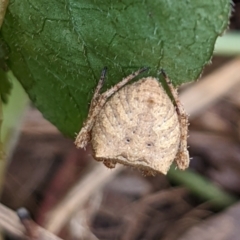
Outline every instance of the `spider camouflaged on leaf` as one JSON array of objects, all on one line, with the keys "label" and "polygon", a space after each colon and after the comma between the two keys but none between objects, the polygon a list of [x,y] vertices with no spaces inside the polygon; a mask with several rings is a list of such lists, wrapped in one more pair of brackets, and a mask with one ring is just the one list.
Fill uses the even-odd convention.
[{"label": "spider camouflaged on leaf", "polygon": [[103,84],[106,73],[106,67],[102,72],[101,77],[95,91],[90,107],[88,117],[77,137],[75,143],[78,148],[85,148],[87,144],[91,141],[93,149],[93,155],[96,160],[101,161],[109,168],[114,168],[117,162],[140,169],[145,175],[154,175],[157,171],[166,175],[174,159],[178,167],[183,170],[187,168],[189,164],[189,154],[187,148],[188,119],[182,106],[178,99],[177,92],[163,70],[162,72],[174,100],[173,103],[157,79],[152,77],[143,78],[131,84],[125,85],[132,79],[147,69],[143,68],[130,75],[105,92],[100,95],[100,90]]}]

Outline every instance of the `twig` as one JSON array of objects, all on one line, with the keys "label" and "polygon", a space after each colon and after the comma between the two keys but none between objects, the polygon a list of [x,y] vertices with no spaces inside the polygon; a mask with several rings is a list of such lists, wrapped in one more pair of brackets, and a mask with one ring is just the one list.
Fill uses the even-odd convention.
[{"label": "twig", "polygon": [[48,215],[47,221],[45,225],[45,228],[54,233],[58,233],[60,229],[64,226],[65,223],[69,221],[72,216],[76,211],[76,209],[81,209],[90,196],[97,191],[101,190],[103,186],[113,178],[118,172],[124,168],[120,165],[115,168],[116,169],[111,170],[107,168],[102,164],[96,163],[95,162],[90,166],[85,175],[71,190],[66,196],[60,204]]},{"label": "twig", "polygon": [[[24,238],[25,236],[25,230],[22,224],[20,223],[19,218],[18,218],[16,213],[8,208],[1,204],[0,205],[0,232],[7,232],[17,237]],[[37,239],[40,240],[60,240],[62,239],[58,237],[49,232],[37,225],[36,224],[37,230],[39,234]]]},{"label": "twig", "polygon": [[206,77],[200,81],[196,83],[187,89],[180,95],[180,99],[191,119],[197,115],[213,104],[221,97],[232,89],[237,85],[240,84],[240,58],[236,58],[211,74]]},{"label": "twig", "polygon": [[17,210],[17,214],[21,222],[25,229],[25,233],[27,237],[31,240],[39,239],[39,229],[36,223],[32,220],[28,211],[24,208],[21,208]]}]

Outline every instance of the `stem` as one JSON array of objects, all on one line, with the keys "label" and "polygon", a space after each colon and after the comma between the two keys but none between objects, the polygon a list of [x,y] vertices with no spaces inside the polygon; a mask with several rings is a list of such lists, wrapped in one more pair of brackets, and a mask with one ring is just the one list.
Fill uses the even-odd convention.
[{"label": "stem", "polygon": [[7,104],[2,104],[2,100],[0,103],[0,194],[2,188],[5,170],[7,163],[7,159],[10,159],[12,153],[18,137],[19,129],[24,112],[29,101],[27,96],[25,92],[19,82],[15,77],[11,71],[6,72],[7,77],[12,83],[12,89]]},{"label": "stem", "polygon": [[172,167],[168,173],[167,177],[172,181],[181,185],[183,185],[187,188],[195,195],[201,199],[205,201],[209,201],[214,208],[218,209],[222,209],[227,207],[237,202],[239,200],[234,196],[225,192],[218,187],[206,178],[191,170],[187,170],[183,171],[173,169],[176,166]]},{"label": "stem", "polygon": [[230,56],[239,55],[240,53],[240,33],[232,31],[233,32],[228,32],[227,34],[222,37],[218,37],[218,38],[215,45],[214,55],[219,55]]}]

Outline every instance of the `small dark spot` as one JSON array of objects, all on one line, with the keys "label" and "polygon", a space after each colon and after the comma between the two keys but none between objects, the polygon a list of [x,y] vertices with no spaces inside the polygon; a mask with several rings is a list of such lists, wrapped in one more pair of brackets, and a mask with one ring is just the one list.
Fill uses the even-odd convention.
[{"label": "small dark spot", "polygon": [[147,101],[149,105],[153,105],[155,103],[154,99],[150,98],[147,100]]},{"label": "small dark spot", "polygon": [[151,98],[150,98],[147,100],[149,104],[153,104],[155,101]]},{"label": "small dark spot", "polygon": [[149,142],[147,143],[147,147],[152,147],[153,145],[153,143]]},{"label": "small dark spot", "polygon": [[147,100],[148,107],[151,108],[152,108],[155,103],[154,99],[150,98]]},{"label": "small dark spot", "polygon": [[128,143],[132,140],[131,139],[127,137],[126,140],[127,144]]}]

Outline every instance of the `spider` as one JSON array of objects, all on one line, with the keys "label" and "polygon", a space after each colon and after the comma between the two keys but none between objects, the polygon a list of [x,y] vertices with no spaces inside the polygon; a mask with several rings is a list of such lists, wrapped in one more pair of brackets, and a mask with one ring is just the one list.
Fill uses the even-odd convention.
[{"label": "spider", "polygon": [[117,162],[118,163],[138,168],[146,175],[154,175],[159,172],[166,175],[174,159],[179,169],[183,170],[187,168],[189,164],[189,154],[187,148],[188,118],[178,98],[177,92],[166,73],[162,69],[161,71],[172,96],[173,102],[170,98],[156,78],[150,77],[143,78],[131,84],[126,84],[148,68],[142,68],[128,76],[105,92],[100,94],[106,74],[107,68],[105,67],[102,71],[101,77],[94,93],[90,106],[88,117],[76,138],[75,143],[78,148],[86,148],[87,144],[91,141],[93,149],[93,156],[96,160],[101,161],[109,168],[114,168]]}]

